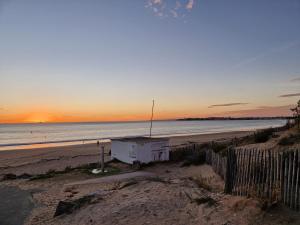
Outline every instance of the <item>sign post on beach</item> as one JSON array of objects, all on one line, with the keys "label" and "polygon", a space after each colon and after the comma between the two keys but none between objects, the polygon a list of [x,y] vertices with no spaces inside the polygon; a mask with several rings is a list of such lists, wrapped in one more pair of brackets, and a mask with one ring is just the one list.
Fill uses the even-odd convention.
[{"label": "sign post on beach", "polygon": [[101,148],[101,171],[104,172],[104,145],[102,145]]}]

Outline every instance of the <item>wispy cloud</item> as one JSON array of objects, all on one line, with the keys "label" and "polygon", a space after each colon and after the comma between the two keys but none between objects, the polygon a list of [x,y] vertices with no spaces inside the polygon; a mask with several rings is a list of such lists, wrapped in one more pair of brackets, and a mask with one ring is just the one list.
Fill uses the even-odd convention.
[{"label": "wispy cloud", "polygon": [[248,103],[228,103],[224,104],[218,104],[209,106],[208,108],[221,107],[228,107],[232,106],[245,105],[250,104]]},{"label": "wispy cloud", "polygon": [[185,18],[186,13],[190,12],[193,8],[195,4],[195,0],[191,0],[185,1],[187,0],[182,1],[178,0],[177,1],[157,0],[147,0],[145,6],[145,8],[147,8],[153,12],[155,16],[162,18],[168,18],[166,17],[173,18]]},{"label": "wispy cloud", "polygon": [[286,94],[278,96],[281,98],[285,98],[294,97],[300,96],[300,93],[289,93],[291,94]]},{"label": "wispy cloud", "polygon": [[287,116],[291,115],[291,113],[290,108],[294,106],[292,105],[283,105],[281,106],[260,106],[252,109],[248,109],[232,111],[228,111],[223,113],[219,113],[218,115],[227,116],[270,116]]},{"label": "wispy cloud", "polygon": [[186,9],[191,10],[193,9],[195,2],[194,0],[189,0],[186,6]]},{"label": "wispy cloud", "polygon": [[162,0],[153,0],[151,1],[155,4],[162,4]]},{"label": "wispy cloud", "polygon": [[260,53],[256,55],[245,59],[233,66],[233,68],[239,68],[253,63],[259,60],[270,56],[271,55],[278,53],[283,52],[292,48],[300,45],[300,41],[298,40],[294,40],[296,41],[291,41],[283,44],[283,45],[272,48],[271,49],[264,52]]},{"label": "wispy cloud", "polygon": [[299,82],[300,81],[300,77],[292,79],[291,78],[291,82]]},{"label": "wispy cloud", "polygon": [[174,18],[178,18],[178,15],[177,11],[173,10],[170,10],[170,12]]},{"label": "wispy cloud", "polygon": [[175,8],[173,9],[177,10],[181,8],[181,3],[178,1],[176,1],[175,6]]}]

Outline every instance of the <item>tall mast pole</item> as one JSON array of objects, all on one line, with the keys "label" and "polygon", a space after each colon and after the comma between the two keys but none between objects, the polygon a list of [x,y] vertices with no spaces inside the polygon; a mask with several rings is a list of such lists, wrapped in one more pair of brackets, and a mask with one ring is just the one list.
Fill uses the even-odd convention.
[{"label": "tall mast pole", "polygon": [[150,138],[152,135],[152,124],[153,120],[154,106],[154,99],[152,102],[152,111],[151,118],[150,131]]}]

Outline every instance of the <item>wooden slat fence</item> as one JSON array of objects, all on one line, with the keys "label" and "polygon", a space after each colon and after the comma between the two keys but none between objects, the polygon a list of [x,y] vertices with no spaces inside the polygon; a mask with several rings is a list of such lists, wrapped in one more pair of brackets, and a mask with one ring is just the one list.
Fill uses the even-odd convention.
[{"label": "wooden slat fence", "polygon": [[293,209],[299,210],[300,206],[299,183],[300,185],[300,151],[296,149],[294,150],[289,150],[282,152],[268,150],[248,149],[228,149],[227,156],[227,163],[225,181],[225,192],[231,194],[243,196],[262,198],[270,202],[282,202],[287,206]]},{"label": "wooden slat fence", "polygon": [[207,149],[206,152],[206,163],[212,166],[213,170],[224,179],[225,179],[227,163],[227,157],[220,154],[216,153],[211,149]]},{"label": "wooden slat fence", "polygon": [[212,166],[213,170],[223,178],[225,182],[225,186],[224,189],[225,193],[242,196],[261,198],[271,203],[280,202],[289,207],[296,210],[300,210],[300,149],[287,149],[281,152],[268,150],[254,149],[230,148],[225,153],[216,153],[213,149],[209,148],[203,149],[203,145],[192,144],[177,149],[170,152],[170,159],[174,161],[180,161],[188,155],[193,155],[199,157],[204,157],[204,161],[208,164]]},{"label": "wooden slat fence", "polygon": [[201,145],[197,144],[189,144],[191,145],[187,145],[174,148],[175,147],[171,148],[170,155],[170,160],[173,161],[180,161],[190,155],[196,155],[200,156],[201,154],[205,154],[205,152],[202,147]]}]

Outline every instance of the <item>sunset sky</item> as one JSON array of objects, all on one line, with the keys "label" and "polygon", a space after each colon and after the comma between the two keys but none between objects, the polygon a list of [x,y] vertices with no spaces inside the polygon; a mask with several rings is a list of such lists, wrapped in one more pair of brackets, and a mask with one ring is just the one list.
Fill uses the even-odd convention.
[{"label": "sunset sky", "polygon": [[150,118],[152,99],[155,99],[155,119],[169,119],[187,117],[227,116],[271,116],[290,115],[289,109],[300,97],[300,0],[225,0],[60,0],[0,0],[0,123],[23,122],[121,121],[128,120],[144,120]]}]

